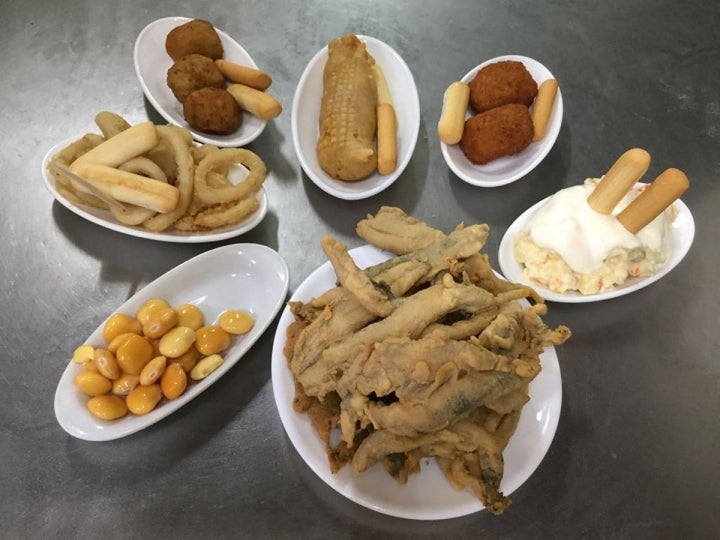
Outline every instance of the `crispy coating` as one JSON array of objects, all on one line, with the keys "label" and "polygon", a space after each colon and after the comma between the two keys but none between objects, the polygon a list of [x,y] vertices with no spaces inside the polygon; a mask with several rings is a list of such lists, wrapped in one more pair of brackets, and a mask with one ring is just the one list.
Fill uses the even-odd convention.
[{"label": "crispy coating", "polygon": [[240,126],[242,119],[242,111],[233,96],[226,89],[207,87],[193,91],[183,102],[183,115],[190,126],[200,131],[208,133],[226,134],[234,131]]},{"label": "crispy coating", "polygon": [[207,87],[224,88],[225,82],[222,74],[214,63],[209,57],[198,54],[190,54],[179,59],[171,66],[167,73],[166,82],[177,99],[182,102],[194,91]]},{"label": "crispy coating", "polygon": [[538,93],[538,85],[521,61],[502,61],[490,64],[479,70],[469,84],[470,92],[469,98],[471,107],[478,113],[503,105],[511,103],[520,103],[530,107]]},{"label": "crispy coating", "polygon": [[500,157],[518,153],[525,149],[532,141],[534,130],[530,113],[528,107],[521,104],[514,103],[494,108],[470,118],[466,121],[462,137],[459,143],[461,149],[468,159],[474,163],[480,165],[486,164]]},{"label": "crispy coating", "polygon": [[200,19],[194,19],[171,30],[166,37],[166,50],[171,58],[176,61],[184,56],[191,54],[201,54],[212,59],[218,59],[223,57],[224,52],[220,37],[210,22]]}]

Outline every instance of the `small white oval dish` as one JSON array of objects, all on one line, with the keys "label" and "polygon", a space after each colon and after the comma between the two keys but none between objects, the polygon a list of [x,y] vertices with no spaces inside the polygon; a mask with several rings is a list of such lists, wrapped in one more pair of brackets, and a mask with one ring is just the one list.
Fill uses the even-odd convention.
[{"label": "small white oval dish", "polygon": [[[221,247],[201,254],[179,265],[143,288],[115,311],[135,315],[140,306],[149,298],[162,297],[173,307],[187,302],[196,305],[203,311],[206,323],[213,323],[224,310],[241,309],[252,313],[255,323],[248,334],[234,336],[231,347],[222,353],[225,362],[205,379],[188,385],[186,392],[173,401],[162,400],[156,409],[143,416],[128,415],[115,421],[105,421],[95,418],[86,407],[88,398],[74,386],[73,379],[83,368],[71,360],[61,376],[55,395],[54,408],[57,420],[63,429],[74,437],[90,441],[107,441],[123,437],[139,431],[159,421],[189,402],[208,388],[236,364],[271,324],[285,301],[289,282],[289,272],[286,262],[277,252],[265,246],[256,244],[234,244]],[[83,342],[79,336],[78,345],[85,343],[98,347],[103,345],[103,323]]]},{"label": "small white oval dish", "polygon": [[397,137],[398,153],[396,169],[390,175],[381,175],[376,172],[363,180],[351,182],[336,180],[322,170],[317,160],[316,146],[319,135],[319,123],[321,99],[323,92],[323,73],[328,56],[327,46],[320,50],[309,62],[300,79],[294,96],[291,116],[292,134],[295,151],[303,169],[314,184],[327,193],[340,199],[355,200],[367,198],[384,190],[394,183],[408,165],[416,145],[420,123],[420,110],[418,93],[411,71],[399,54],[387,44],[375,38],[359,35],[359,39],[365,43],[368,51],[382,69],[387,80],[396,113],[398,129]]},{"label": "small white oval dish", "polygon": [[[91,222],[111,230],[132,236],[159,241],[179,243],[197,243],[218,241],[238,236],[247,233],[258,225],[264,218],[268,210],[268,200],[266,191],[263,187],[256,193],[259,204],[258,210],[241,222],[207,231],[187,232],[172,230],[156,233],[140,227],[125,225],[117,221],[109,210],[86,205],[79,205],[67,199],[56,189],[55,180],[48,170],[48,166],[52,157],[76,139],[69,139],[52,147],[43,158],[41,173],[46,187],[52,196],[61,204],[75,214]],[[233,167],[237,173],[232,175],[233,181],[240,181],[247,174],[247,170],[238,165]]]},{"label": "small white oval dish", "polygon": [[678,210],[678,214],[671,226],[668,259],[662,268],[656,273],[647,277],[630,277],[622,284],[610,290],[591,295],[584,295],[576,291],[557,293],[525,277],[522,266],[516,261],[513,251],[514,237],[524,229],[525,225],[535,212],[548,201],[549,197],[537,203],[527,210],[513,222],[504,235],[499,246],[498,260],[503,276],[511,282],[527,284],[535,289],[545,300],[563,303],[585,303],[605,300],[625,295],[646,287],[657,281],[674,269],[682,260],[689,250],[693,242],[695,231],[694,219],[688,207],[679,199],[673,203]]},{"label": "small white oval dish", "polygon": [[[182,104],[176,98],[168,86],[166,80],[167,71],[173,64],[173,59],[166,53],[165,42],[168,33],[176,27],[193,19],[182,17],[170,17],[157,20],[147,25],[139,34],[134,47],[134,65],[136,73],[145,95],[160,115],[170,123],[186,128],[191,132],[195,140],[223,147],[239,147],[247,145],[258,137],[266,127],[267,122],[247,112],[243,112],[243,119],[241,125],[235,132],[225,135],[203,133],[190,127],[184,118]],[[257,69],[255,62],[246,50],[227,34],[216,28],[224,50],[224,59]]]},{"label": "small white oval dish", "polygon": [[[421,473],[410,475],[407,485],[399,485],[379,463],[358,477],[353,477],[350,467],[346,466],[335,474],[331,473],[325,448],[306,415],[295,412],[292,405],[295,393],[294,382],[283,352],[288,326],[295,320],[287,305],[281,316],[273,342],[272,365],[272,384],[277,408],[288,437],[302,458],[315,474],[337,492],[356,503],[381,513],[403,518],[421,520],[438,520],[462,516],[482,510],[484,506],[472,492],[452,487],[434,460],[423,459]],[[530,384],[530,401],[524,406],[517,429],[504,452],[505,471],[500,490],[507,496],[521,486],[533,473],[544,457],[554,437],[561,411],[562,388],[559,364],[554,347],[548,347],[541,355],[542,371]],[[336,278],[330,262],[326,262],[309,275],[292,296],[291,301],[307,301],[319,295],[336,284]],[[362,268],[388,260],[390,254],[368,245],[350,250],[350,254],[358,266]]]},{"label": "small white oval dish", "polygon": [[[465,155],[459,145],[450,145],[440,142],[442,155],[450,168],[459,178],[473,185],[483,187],[496,187],[508,184],[518,180],[534,169],[545,157],[554,145],[561,127],[563,114],[563,104],[561,88],[558,88],[556,97],[545,137],[540,141],[532,143],[523,151],[515,155],[502,157],[484,165],[473,164]],[[555,78],[546,67],[536,60],[521,55],[506,55],[491,59],[478,65],[467,73],[461,80],[466,84],[470,82],[478,71],[489,64],[501,61],[519,61],[523,63],[539,86],[544,80]],[[471,117],[471,111],[469,107],[465,118]]]}]

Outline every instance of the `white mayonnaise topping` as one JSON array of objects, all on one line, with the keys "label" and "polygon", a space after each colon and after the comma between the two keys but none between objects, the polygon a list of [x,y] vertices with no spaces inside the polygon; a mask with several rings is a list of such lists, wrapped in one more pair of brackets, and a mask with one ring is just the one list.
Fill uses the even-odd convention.
[{"label": "white mayonnaise topping", "polygon": [[614,249],[619,248],[633,249],[643,248],[661,252],[665,226],[665,212],[659,216],[635,235],[626,230],[615,217],[624,208],[638,195],[638,191],[633,189],[621,200],[610,215],[602,215],[592,209],[587,202],[587,198],[601,179],[588,179],[584,184],[563,189],[551,197],[548,202],[539,209],[529,221],[526,228],[532,240],[537,246],[554,251],[576,272],[587,273],[597,269]]}]

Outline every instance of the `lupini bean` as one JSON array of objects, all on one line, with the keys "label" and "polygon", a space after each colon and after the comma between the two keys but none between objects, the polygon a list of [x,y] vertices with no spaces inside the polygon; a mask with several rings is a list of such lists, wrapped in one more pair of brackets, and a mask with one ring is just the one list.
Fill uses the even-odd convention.
[{"label": "lupini bean", "polygon": [[142,333],[142,327],[139,321],[133,317],[123,313],[114,313],[107,321],[103,329],[103,336],[106,342],[109,343],[116,337],[121,334],[128,332],[138,334]]},{"label": "lupini bean", "polygon": [[143,325],[153,318],[158,311],[170,308],[170,306],[163,298],[153,298],[142,304],[137,313],[137,318],[140,322]]},{"label": "lupini bean", "polygon": [[219,324],[222,329],[231,334],[237,335],[246,333],[250,331],[254,324],[254,320],[251,314],[246,311],[236,310],[229,310],[222,313],[219,317]]},{"label": "lupini bean", "polygon": [[165,370],[161,378],[161,389],[163,394],[167,399],[172,400],[178,398],[185,390],[187,386],[187,375],[180,364],[170,364]]},{"label": "lupini bean", "polygon": [[138,415],[143,415],[148,413],[155,409],[162,396],[160,385],[156,383],[148,386],[138,386],[131,391],[126,397],[126,404],[131,413]]},{"label": "lupini bean", "polygon": [[94,350],[94,362],[100,374],[111,380],[115,380],[119,378],[121,374],[120,368],[116,359],[112,352],[106,349],[99,348]]},{"label": "lupini bean", "polygon": [[227,332],[218,326],[204,326],[196,331],[196,340],[195,345],[200,353],[207,356],[218,353],[226,349],[231,344],[231,337]]},{"label": "lupini bean", "polygon": [[179,317],[178,326],[185,326],[196,330],[204,325],[204,313],[195,305],[186,303],[177,307],[177,311]]},{"label": "lupini bean", "polygon": [[222,356],[218,354],[213,354],[200,360],[190,372],[190,377],[194,380],[202,380],[223,364],[224,360]]},{"label": "lupini bean", "polygon": [[126,342],[121,345],[117,351],[116,356],[117,361],[123,372],[131,374],[139,375],[143,368],[153,357],[153,346],[147,339],[140,335],[130,336]]},{"label": "lupini bean", "polygon": [[126,415],[128,411],[127,405],[123,399],[115,395],[102,395],[93,397],[88,401],[87,406],[91,413],[98,418],[105,420],[114,420],[122,417]]},{"label": "lupini bean", "polygon": [[170,358],[180,357],[188,351],[195,341],[196,337],[196,333],[192,328],[185,326],[177,326],[164,335],[160,340],[159,345],[159,353]]},{"label": "lupini bean", "polygon": [[106,394],[112,389],[112,382],[101,374],[95,371],[84,370],[75,376],[74,383],[77,388],[84,393],[90,396],[97,396]]},{"label": "lupini bean", "polygon": [[139,379],[140,384],[145,385],[149,385],[155,383],[162,375],[166,367],[167,361],[166,356],[157,356],[145,365],[140,374]]},{"label": "lupini bean", "polygon": [[171,308],[166,308],[164,309],[160,309],[154,312],[152,318],[150,319],[142,325],[142,333],[147,337],[151,339],[161,338],[167,332],[178,324],[178,315],[177,311]]}]

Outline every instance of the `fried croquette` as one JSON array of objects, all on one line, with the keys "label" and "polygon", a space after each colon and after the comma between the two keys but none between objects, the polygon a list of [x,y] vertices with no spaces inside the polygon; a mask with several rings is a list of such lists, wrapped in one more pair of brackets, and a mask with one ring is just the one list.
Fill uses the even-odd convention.
[{"label": "fried croquette", "polygon": [[170,68],[167,73],[167,77],[166,81],[176,98],[182,103],[190,93],[196,90],[207,87],[224,88],[225,83],[224,77],[215,64],[209,57],[198,54],[189,54],[177,60]]},{"label": "fried croquette", "polygon": [[175,28],[168,33],[165,44],[167,53],[175,61],[189,54],[201,54],[212,59],[218,59],[223,57],[224,52],[220,37],[210,22],[200,19],[194,19]]},{"label": "fried croquette", "polygon": [[500,61],[486,66],[479,70],[469,84],[470,91],[469,98],[470,104],[476,113],[480,113],[496,107],[512,103],[519,103],[529,107],[533,102],[538,93],[538,85],[521,61]]},{"label": "fried croquette", "polygon": [[206,87],[192,92],[183,102],[183,113],[186,120],[191,127],[200,131],[208,133],[225,134],[235,131],[240,125],[242,121],[242,112],[237,102],[227,90],[211,87]]},{"label": "fried croquette", "polygon": [[525,149],[532,141],[534,129],[530,113],[528,107],[521,104],[513,103],[494,108],[469,118],[465,123],[462,137],[459,143],[460,147],[468,159],[472,162],[479,165],[486,164],[500,157],[518,153]]}]

